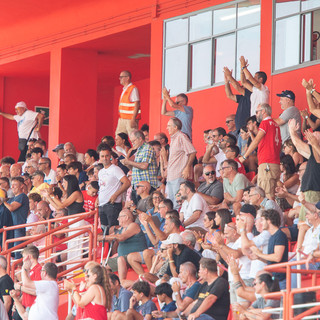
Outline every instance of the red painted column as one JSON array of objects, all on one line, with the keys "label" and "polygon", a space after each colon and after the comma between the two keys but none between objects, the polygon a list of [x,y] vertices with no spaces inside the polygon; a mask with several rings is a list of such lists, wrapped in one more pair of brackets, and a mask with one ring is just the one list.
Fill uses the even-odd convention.
[{"label": "red painted column", "polygon": [[96,142],[97,104],[97,60],[98,56],[96,51],[76,49],[56,49],[51,52],[50,73],[50,95],[49,142],[49,150],[52,150],[57,144],[69,141],[73,142],[78,152],[84,152],[89,148],[96,148]]}]

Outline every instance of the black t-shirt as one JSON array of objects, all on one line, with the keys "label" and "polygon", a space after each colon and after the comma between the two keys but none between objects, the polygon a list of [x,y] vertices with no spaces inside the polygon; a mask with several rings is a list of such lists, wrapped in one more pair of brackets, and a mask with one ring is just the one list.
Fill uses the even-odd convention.
[{"label": "black t-shirt", "polygon": [[[3,296],[9,296],[10,298],[10,290],[13,290],[14,288],[14,283],[10,276],[7,274],[0,278],[0,297],[3,303],[4,301]],[[11,316],[12,312],[13,301],[11,297],[11,305],[8,314],[10,320],[13,318]]]},{"label": "black t-shirt", "polygon": [[306,170],[302,178],[301,185],[301,190],[302,192],[309,191],[320,191],[320,164],[316,162],[316,161],[314,157],[313,151],[311,146],[309,146],[311,153],[310,158],[309,158],[307,163]]},{"label": "black t-shirt", "polygon": [[[285,249],[281,260],[279,263],[288,261],[288,240],[286,234],[285,234],[280,230],[282,229],[278,229],[278,231],[271,236],[269,240],[268,247],[268,254],[273,254],[275,246],[285,246]],[[280,281],[284,280],[286,278],[286,274],[284,273],[273,273],[274,276]],[[274,264],[279,262],[267,261],[268,264]]]},{"label": "black t-shirt", "polygon": [[[186,246],[185,245],[180,254],[180,255],[173,254],[173,258],[176,268],[176,272],[179,273],[180,267],[180,265],[186,262],[191,262],[196,266],[197,272],[199,269],[199,262],[201,258],[201,256],[197,253]],[[170,269],[170,265],[169,263],[166,273],[170,276],[172,276],[172,274]]]},{"label": "black t-shirt", "polygon": [[238,107],[236,113],[235,119],[236,129],[239,131],[242,127],[246,125],[246,120],[250,117],[251,113],[251,100],[250,102],[251,91],[245,89],[245,95],[236,95],[236,100],[238,104]]},{"label": "black t-shirt", "polygon": [[228,317],[230,305],[229,286],[228,282],[224,278],[218,277],[214,282],[209,285],[206,281],[200,288],[198,294],[198,298],[196,303],[192,309],[190,313],[194,313],[200,306],[206,297],[212,294],[216,296],[217,298],[216,302],[204,313],[207,314],[216,320],[226,320]]}]

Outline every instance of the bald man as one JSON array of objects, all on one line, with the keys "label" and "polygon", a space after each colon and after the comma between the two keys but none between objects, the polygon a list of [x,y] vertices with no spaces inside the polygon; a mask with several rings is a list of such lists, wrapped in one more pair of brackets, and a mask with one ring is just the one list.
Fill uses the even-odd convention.
[{"label": "bald man", "polygon": [[120,83],[123,87],[123,89],[120,97],[119,106],[119,118],[117,127],[116,131],[116,135],[121,132],[123,132],[129,135],[132,131],[138,129],[138,122],[141,118],[140,101],[139,92],[136,86],[132,84],[131,78],[132,78],[131,72],[126,70],[121,72],[119,77]]}]

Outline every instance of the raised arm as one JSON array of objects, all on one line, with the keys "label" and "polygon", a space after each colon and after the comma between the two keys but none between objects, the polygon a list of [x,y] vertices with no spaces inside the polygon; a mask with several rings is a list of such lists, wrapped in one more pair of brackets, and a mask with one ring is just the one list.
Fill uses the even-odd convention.
[{"label": "raised arm", "polygon": [[288,121],[288,125],[291,139],[297,150],[301,155],[308,159],[310,158],[311,152],[309,147],[307,143],[303,142],[301,138],[298,136],[297,131],[299,129],[299,125],[296,123],[295,119],[291,119]]},{"label": "raised arm", "polygon": [[244,73],[246,80],[247,80],[255,87],[260,90],[262,86],[262,85],[259,81],[255,79],[247,68],[249,64],[248,65],[248,60],[244,60],[246,59],[242,56],[240,57],[241,69]]},{"label": "raised arm", "polygon": [[244,72],[244,71],[247,67],[248,63],[247,59],[246,61],[242,55],[240,58],[240,64],[241,68],[240,75],[240,80],[243,86],[247,89],[252,92],[253,90],[253,84],[249,81],[248,81]]},{"label": "raised arm", "polygon": [[12,120],[14,120],[14,115],[2,112],[0,112],[0,115],[7,119]]},{"label": "raised arm", "polygon": [[[166,99],[166,100],[170,106],[171,107],[175,109],[177,109],[183,112],[184,112],[184,107],[181,105],[176,103],[171,99],[169,91],[165,88],[164,87],[162,91],[163,93],[164,99]],[[174,117],[174,113],[173,111],[173,115]]]}]

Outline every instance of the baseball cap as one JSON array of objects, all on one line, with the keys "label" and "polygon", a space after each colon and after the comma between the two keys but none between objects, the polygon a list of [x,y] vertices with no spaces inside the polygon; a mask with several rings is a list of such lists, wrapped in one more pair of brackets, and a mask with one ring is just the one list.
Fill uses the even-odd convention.
[{"label": "baseball cap", "polygon": [[166,240],[165,240],[161,242],[165,245],[174,244],[183,244],[183,241],[181,235],[176,233],[172,233],[174,234],[170,234]]},{"label": "baseball cap", "polygon": [[315,205],[317,209],[319,209],[320,211],[320,201],[318,201]]},{"label": "baseball cap", "polygon": [[60,150],[64,149],[64,144],[59,144],[51,151],[56,152]]},{"label": "baseball cap", "polygon": [[288,90],[286,90],[282,91],[280,94],[276,94],[277,96],[282,97],[286,97],[292,100],[295,100],[295,95],[292,91]]},{"label": "baseball cap", "polygon": [[15,106],[15,109],[21,107],[19,108],[23,108],[27,109],[27,106],[25,102],[21,101],[22,102],[18,102]]}]

